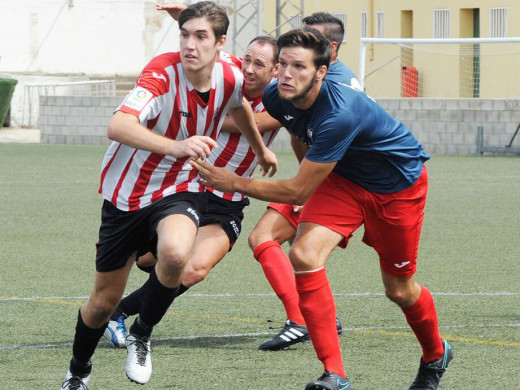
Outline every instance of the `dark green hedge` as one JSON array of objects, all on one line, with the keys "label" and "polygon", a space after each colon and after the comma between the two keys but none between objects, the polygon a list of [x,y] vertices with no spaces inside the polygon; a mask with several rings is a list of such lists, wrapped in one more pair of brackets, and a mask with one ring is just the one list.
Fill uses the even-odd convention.
[{"label": "dark green hedge", "polygon": [[0,128],[4,124],[6,117],[10,107],[11,101],[17,81],[14,79],[0,78]]}]

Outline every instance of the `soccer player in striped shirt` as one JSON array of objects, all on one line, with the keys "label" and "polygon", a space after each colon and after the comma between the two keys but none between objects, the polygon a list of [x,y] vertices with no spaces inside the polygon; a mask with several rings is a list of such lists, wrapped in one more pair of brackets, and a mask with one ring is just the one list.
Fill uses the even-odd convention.
[{"label": "soccer player in striped shirt", "polygon": [[[192,286],[204,280],[210,271],[232,248],[240,233],[244,207],[250,204],[248,198],[238,192],[228,193],[206,187],[207,205],[201,216],[200,227],[192,253],[186,265],[178,295],[183,293]],[[244,59],[222,52],[220,57],[240,65],[245,77],[244,96],[256,114],[265,110],[261,99],[263,90],[271,81],[276,72],[277,52],[274,38],[267,36],[260,36],[253,39],[247,47]],[[222,131],[217,139],[217,145],[207,159],[215,165],[225,167],[244,177],[251,177],[257,165],[255,156],[246,138],[241,134],[232,118],[226,117]],[[122,299],[116,310],[111,317],[105,336],[114,347],[124,347],[126,334],[125,318],[138,313],[146,290],[146,284]],[[137,266],[148,273],[156,262],[154,256],[150,252],[138,259]],[[265,143],[269,148],[279,129],[263,132],[262,136]]]},{"label": "soccer player in striped shirt", "polygon": [[251,107],[243,102],[243,75],[237,67],[219,59],[219,52],[224,46],[229,22],[225,9],[212,2],[206,1],[191,5],[180,14],[180,52],[163,54],[153,59],[144,69],[136,82],[136,86],[124,100],[108,125],[108,137],[113,140],[103,160],[100,191],[104,199],[96,258],[96,275],[93,289],[88,300],[79,310],[70,365],[61,389],[86,389],[92,370],[91,358],[112,314],[124,291],[130,270],[138,254],[152,247],[156,248],[158,263],[151,273],[143,304],[128,336],[126,374],[130,380],[139,383],[146,383],[151,375],[150,337],[154,326],[159,322],[177,294],[185,265],[194,245],[204,203],[204,189],[195,170],[189,164],[190,159],[209,157],[225,117],[229,113],[238,124],[251,145],[264,174],[272,175],[276,170],[276,157],[265,146],[255,125]]}]

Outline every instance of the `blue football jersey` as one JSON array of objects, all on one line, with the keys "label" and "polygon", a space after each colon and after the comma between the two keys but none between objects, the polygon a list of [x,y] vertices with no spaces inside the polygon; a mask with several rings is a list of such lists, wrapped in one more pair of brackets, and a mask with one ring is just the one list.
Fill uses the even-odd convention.
[{"label": "blue football jersey", "polygon": [[399,191],[412,186],[421,174],[424,162],[431,157],[413,135],[409,128],[388,114],[379,104],[362,92],[344,84],[325,79],[315,103],[307,110],[296,109],[290,102],[279,98],[276,81],[265,88],[262,100],[269,114],[278,120],[291,133],[304,143],[310,146],[305,158],[315,162],[338,162],[333,171],[372,192],[381,193],[390,193]]}]

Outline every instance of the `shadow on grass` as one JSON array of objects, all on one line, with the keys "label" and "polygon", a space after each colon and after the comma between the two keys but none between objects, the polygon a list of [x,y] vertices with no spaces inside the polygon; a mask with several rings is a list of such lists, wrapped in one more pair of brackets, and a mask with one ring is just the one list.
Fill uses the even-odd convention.
[{"label": "shadow on grass", "polygon": [[236,348],[241,345],[246,346],[248,350],[250,347],[258,337],[244,335],[242,336],[206,336],[190,338],[161,339],[154,343],[155,345],[168,346],[176,348],[201,348],[208,349],[206,348],[217,349]]},{"label": "shadow on grass", "polygon": [[[152,348],[161,347],[181,348],[190,349],[232,349],[257,350],[259,345],[270,338],[269,334],[264,337],[256,335],[236,335],[224,336],[217,335],[215,336],[179,337],[171,338],[162,338],[156,339],[152,338]],[[104,340],[102,340],[97,348],[112,349],[112,347]],[[293,347],[286,349],[285,351],[297,350],[300,345],[297,344]]]}]

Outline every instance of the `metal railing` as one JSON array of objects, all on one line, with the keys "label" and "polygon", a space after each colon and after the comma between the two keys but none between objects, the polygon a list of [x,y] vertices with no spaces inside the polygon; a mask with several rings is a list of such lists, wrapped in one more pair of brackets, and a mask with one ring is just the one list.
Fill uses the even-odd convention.
[{"label": "metal railing", "polygon": [[27,127],[36,127],[39,114],[39,101],[40,96],[116,96],[116,85],[115,80],[93,80],[91,81],[83,81],[62,83],[44,84],[33,84],[24,86],[22,114],[22,126]]},{"label": "metal railing", "polygon": [[492,153],[506,153],[520,154],[520,147],[513,146],[513,142],[520,130],[520,124],[519,124],[510,141],[508,145],[502,146],[484,146],[484,130],[483,126],[478,126],[477,131],[477,154]]}]

